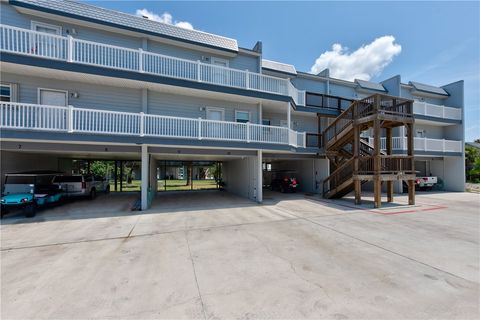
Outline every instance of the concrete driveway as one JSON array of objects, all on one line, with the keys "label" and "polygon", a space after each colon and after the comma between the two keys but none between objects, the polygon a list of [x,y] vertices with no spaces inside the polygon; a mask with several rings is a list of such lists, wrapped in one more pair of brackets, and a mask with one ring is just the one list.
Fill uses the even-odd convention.
[{"label": "concrete driveway", "polygon": [[[112,194],[92,201],[44,212],[32,220],[6,216],[1,227],[1,319],[52,318],[58,319],[101,318],[150,319],[157,318],[235,318],[420,319],[475,319],[479,317],[479,273],[480,195],[464,193],[419,194],[416,206],[394,206],[372,211],[369,206],[355,207],[349,199],[332,202],[299,194],[295,195],[267,194],[263,206],[224,192],[161,194],[156,200],[153,208],[146,212],[131,213],[126,205],[131,199]],[[400,196],[397,201],[401,203],[406,200]]]}]

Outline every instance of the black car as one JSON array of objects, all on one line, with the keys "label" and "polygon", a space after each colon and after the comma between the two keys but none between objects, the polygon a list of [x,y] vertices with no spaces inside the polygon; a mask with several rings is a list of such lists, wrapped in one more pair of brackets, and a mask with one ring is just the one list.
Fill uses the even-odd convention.
[{"label": "black car", "polygon": [[280,172],[276,172],[272,180],[270,185],[270,189],[273,191],[279,191],[283,193],[295,193],[298,187],[298,181],[295,176],[292,172],[284,171],[278,171]]}]

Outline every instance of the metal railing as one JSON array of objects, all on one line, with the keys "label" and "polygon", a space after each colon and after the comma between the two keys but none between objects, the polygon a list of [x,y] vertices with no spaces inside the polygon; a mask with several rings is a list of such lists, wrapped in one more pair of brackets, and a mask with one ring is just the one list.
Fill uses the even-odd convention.
[{"label": "metal railing", "polygon": [[413,104],[413,113],[415,114],[445,119],[462,120],[462,109],[450,107],[423,102],[415,101]]},{"label": "metal railing", "polygon": [[245,123],[176,117],[139,113],[122,112],[85,108],[50,106],[45,105],[5,102],[0,102],[0,128],[31,130],[58,131],[72,133],[89,133],[115,135],[126,135],[204,140],[231,141],[250,143],[256,143],[279,144],[306,148],[306,138],[305,134],[283,127]]},{"label": "metal railing", "polygon": [[290,96],[297,105],[305,105],[305,91],[297,90],[288,79],[274,77],[253,72],[218,66],[201,62],[173,57],[137,49],[133,49],[77,39],[70,36],[64,37],[6,25],[0,25],[0,51],[51,59],[62,60],[69,62],[151,74],[224,86]]},{"label": "metal railing", "polygon": [[[435,139],[430,138],[414,137],[414,151],[423,151],[446,152],[463,152],[463,145],[462,141],[457,140]],[[392,150],[401,150],[403,151],[407,150],[407,137],[392,137]],[[381,149],[386,151],[386,138],[382,136],[381,141]],[[370,144],[373,144],[373,137],[368,138]]]}]

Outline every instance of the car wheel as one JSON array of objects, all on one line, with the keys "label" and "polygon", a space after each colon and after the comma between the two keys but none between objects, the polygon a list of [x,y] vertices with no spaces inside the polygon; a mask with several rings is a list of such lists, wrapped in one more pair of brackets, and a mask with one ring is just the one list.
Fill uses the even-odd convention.
[{"label": "car wheel", "polygon": [[94,189],[93,188],[90,192],[90,199],[93,200],[96,198],[96,190]]},{"label": "car wheel", "polygon": [[30,218],[35,216],[36,214],[36,205],[35,203],[31,203],[31,204],[26,205],[24,209],[25,217]]}]

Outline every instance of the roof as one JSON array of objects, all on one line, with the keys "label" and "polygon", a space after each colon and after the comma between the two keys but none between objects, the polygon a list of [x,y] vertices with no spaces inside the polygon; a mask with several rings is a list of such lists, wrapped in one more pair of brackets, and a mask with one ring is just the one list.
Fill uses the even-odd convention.
[{"label": "roof", "polygon": [[442,88],[424,84],[412,81],[410,81],[409,84],[414,87],[414,89],[419,91],[445,96],[449,96],[448,92],[447,92]]},{"label": "roof", "polygon": [[293,65],[278,62],[264,59],[262,59],[262,68],[289,74],[295,75],[298,73]]},{"label": "roof", "polygon": [[383,92],[387,92],[387,91],[382,84],[372,82],[358,79],[355,79],[354,81],[360,88],[370,90],[378,91]]},{"label": "roof", "polygon": [[236,40],[196,30],[191,30],[164,23],[155,21],[125,13],[107,9],[83,3],[67,0],[10,0],[10,4],[16,6],[79,19],[110,26],[127,29],[131,31],[147,33],[151,35],[162,37],[179,41],[183,41],[229,51],[238,52],[238,45]]},{"label": "roof", "polygon": [[472,142],[466,142],[465,141],[466,145],[476,148],[476,149],[480,149],[480,143]]}]

